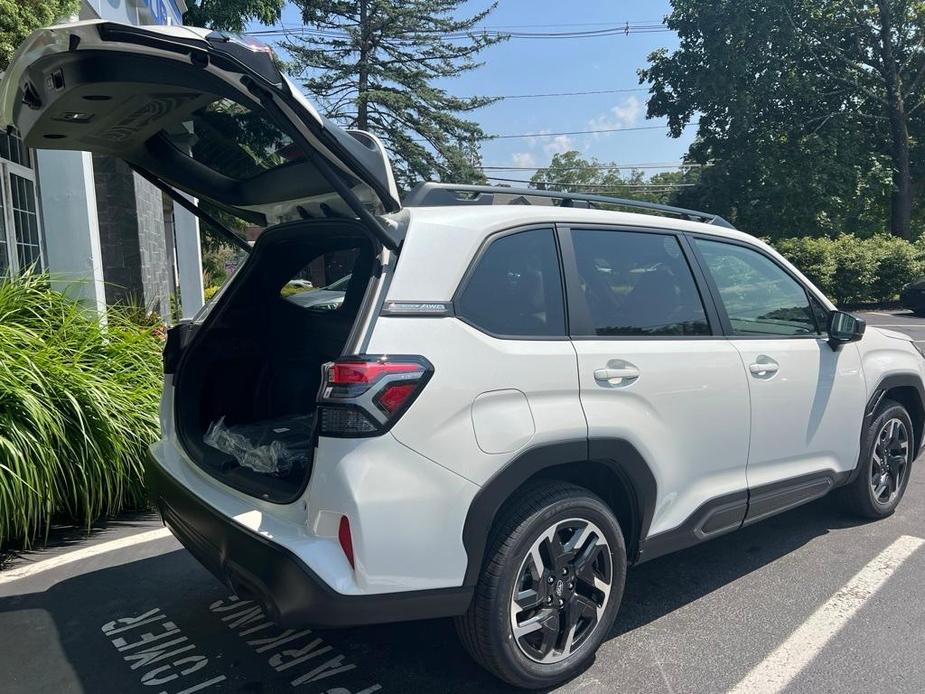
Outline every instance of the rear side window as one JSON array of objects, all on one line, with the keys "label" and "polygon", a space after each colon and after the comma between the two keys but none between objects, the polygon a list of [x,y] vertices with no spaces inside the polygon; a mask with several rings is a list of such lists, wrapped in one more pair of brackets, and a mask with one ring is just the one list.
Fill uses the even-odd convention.
[{"label": "rear side window", "polygon": [[702,301],[678,241],[674,235],[610,230],[579,230],[572,230],[580,290],[585,300],[591,323],[591,334],[601,336],[690,336],[711,334]]},{"label": "rear side window", "polygon": [[468,322],[488,333],[500,336],[522,337],[561,337],[565,335],[564,301],[558,256],[553,229],[538,229],[510,234],[494,240],[480,257],[456,303],[457,314]]},{"label": "rear side window", "polygon": [[735,335],[763,335],[781,337],[817,334],[816,319],[803,286],[771,260],[759,252],[733,244],[696,239],[696,243],[714,280]]}]

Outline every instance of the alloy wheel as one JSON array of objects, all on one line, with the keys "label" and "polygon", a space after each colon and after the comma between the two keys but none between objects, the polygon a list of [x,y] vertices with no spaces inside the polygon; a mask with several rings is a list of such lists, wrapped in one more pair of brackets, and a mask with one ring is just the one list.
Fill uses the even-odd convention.
[{"label": "alloy wheel", "polygon": [[910,438],[907,426],[901,419],[894,417],[885,422],[878,433],[874,445],[870,477],[870,483],[875,501],[881,505],[887,505],[893,502],[901,490],[909,460]]},{"label": "alloy wheel", "polygon": [[602,531],[592,522],[576,517],[553,524],[533,543],[521,564],[511,599],[510,620],[514,639],[522,653],[535,662],[552,663],[567,658],[585,643],[598,624],[608,604],[613,577],[613,565],[610,547]]}]

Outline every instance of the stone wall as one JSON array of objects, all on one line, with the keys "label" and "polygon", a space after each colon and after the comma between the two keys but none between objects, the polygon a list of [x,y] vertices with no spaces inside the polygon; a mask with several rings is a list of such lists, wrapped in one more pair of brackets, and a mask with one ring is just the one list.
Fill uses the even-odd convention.
[{"label": "stone wall", "polygon": [[100,242],[107,304],[133,303],[166,317],[170,315],[171,269],[166,243],[163,196],[158,189],[137,175],[122,161],[111,157],[94,155],[93,161],[98,213]]}]

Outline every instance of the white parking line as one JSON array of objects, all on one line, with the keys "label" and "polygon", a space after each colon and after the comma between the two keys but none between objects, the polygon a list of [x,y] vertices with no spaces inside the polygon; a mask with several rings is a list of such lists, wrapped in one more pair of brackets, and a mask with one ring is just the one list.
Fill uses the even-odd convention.
[{"label": "white parking line", "polygon": [[776,694],[784,689],[815,657],[822,649],[845,625],[856,612],[872,597],[911,554],[925,543],[923,539],[910,536],[901,536],[857,573],[850,581],[817,610],[774,651],[753,669],[734,687],[730,690],[728,694]]},{"label": "white parking line", "polygon": [[172,536],[170,531],[165,527],[86,547],[34,563],[0,572],[0,585],[35,575],[61,566],[120,549]]},{"label": "white parking line", "polygon": [[885,328],[909,328],[920,329],[925,328],[925,322],[908,322],[910,323],[890,324],[876,324],[872,327]]}]

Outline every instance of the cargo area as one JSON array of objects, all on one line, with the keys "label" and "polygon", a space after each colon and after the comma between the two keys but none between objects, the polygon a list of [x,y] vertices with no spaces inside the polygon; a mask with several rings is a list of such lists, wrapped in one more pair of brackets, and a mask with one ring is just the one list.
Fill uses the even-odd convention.
[{"label": "cargo area", "polygon": [[341,355],[362,310],[378,252],[358,223],[348,220],[310,220],[281,224],[262,233],[251,254],[185,348],[175,375],[175,414],[178,433],[185,450],[196,464],[224,483],[255,496],[283,504],[296,498],[310,474],[314,444],[314,414],[323,365]]}]

